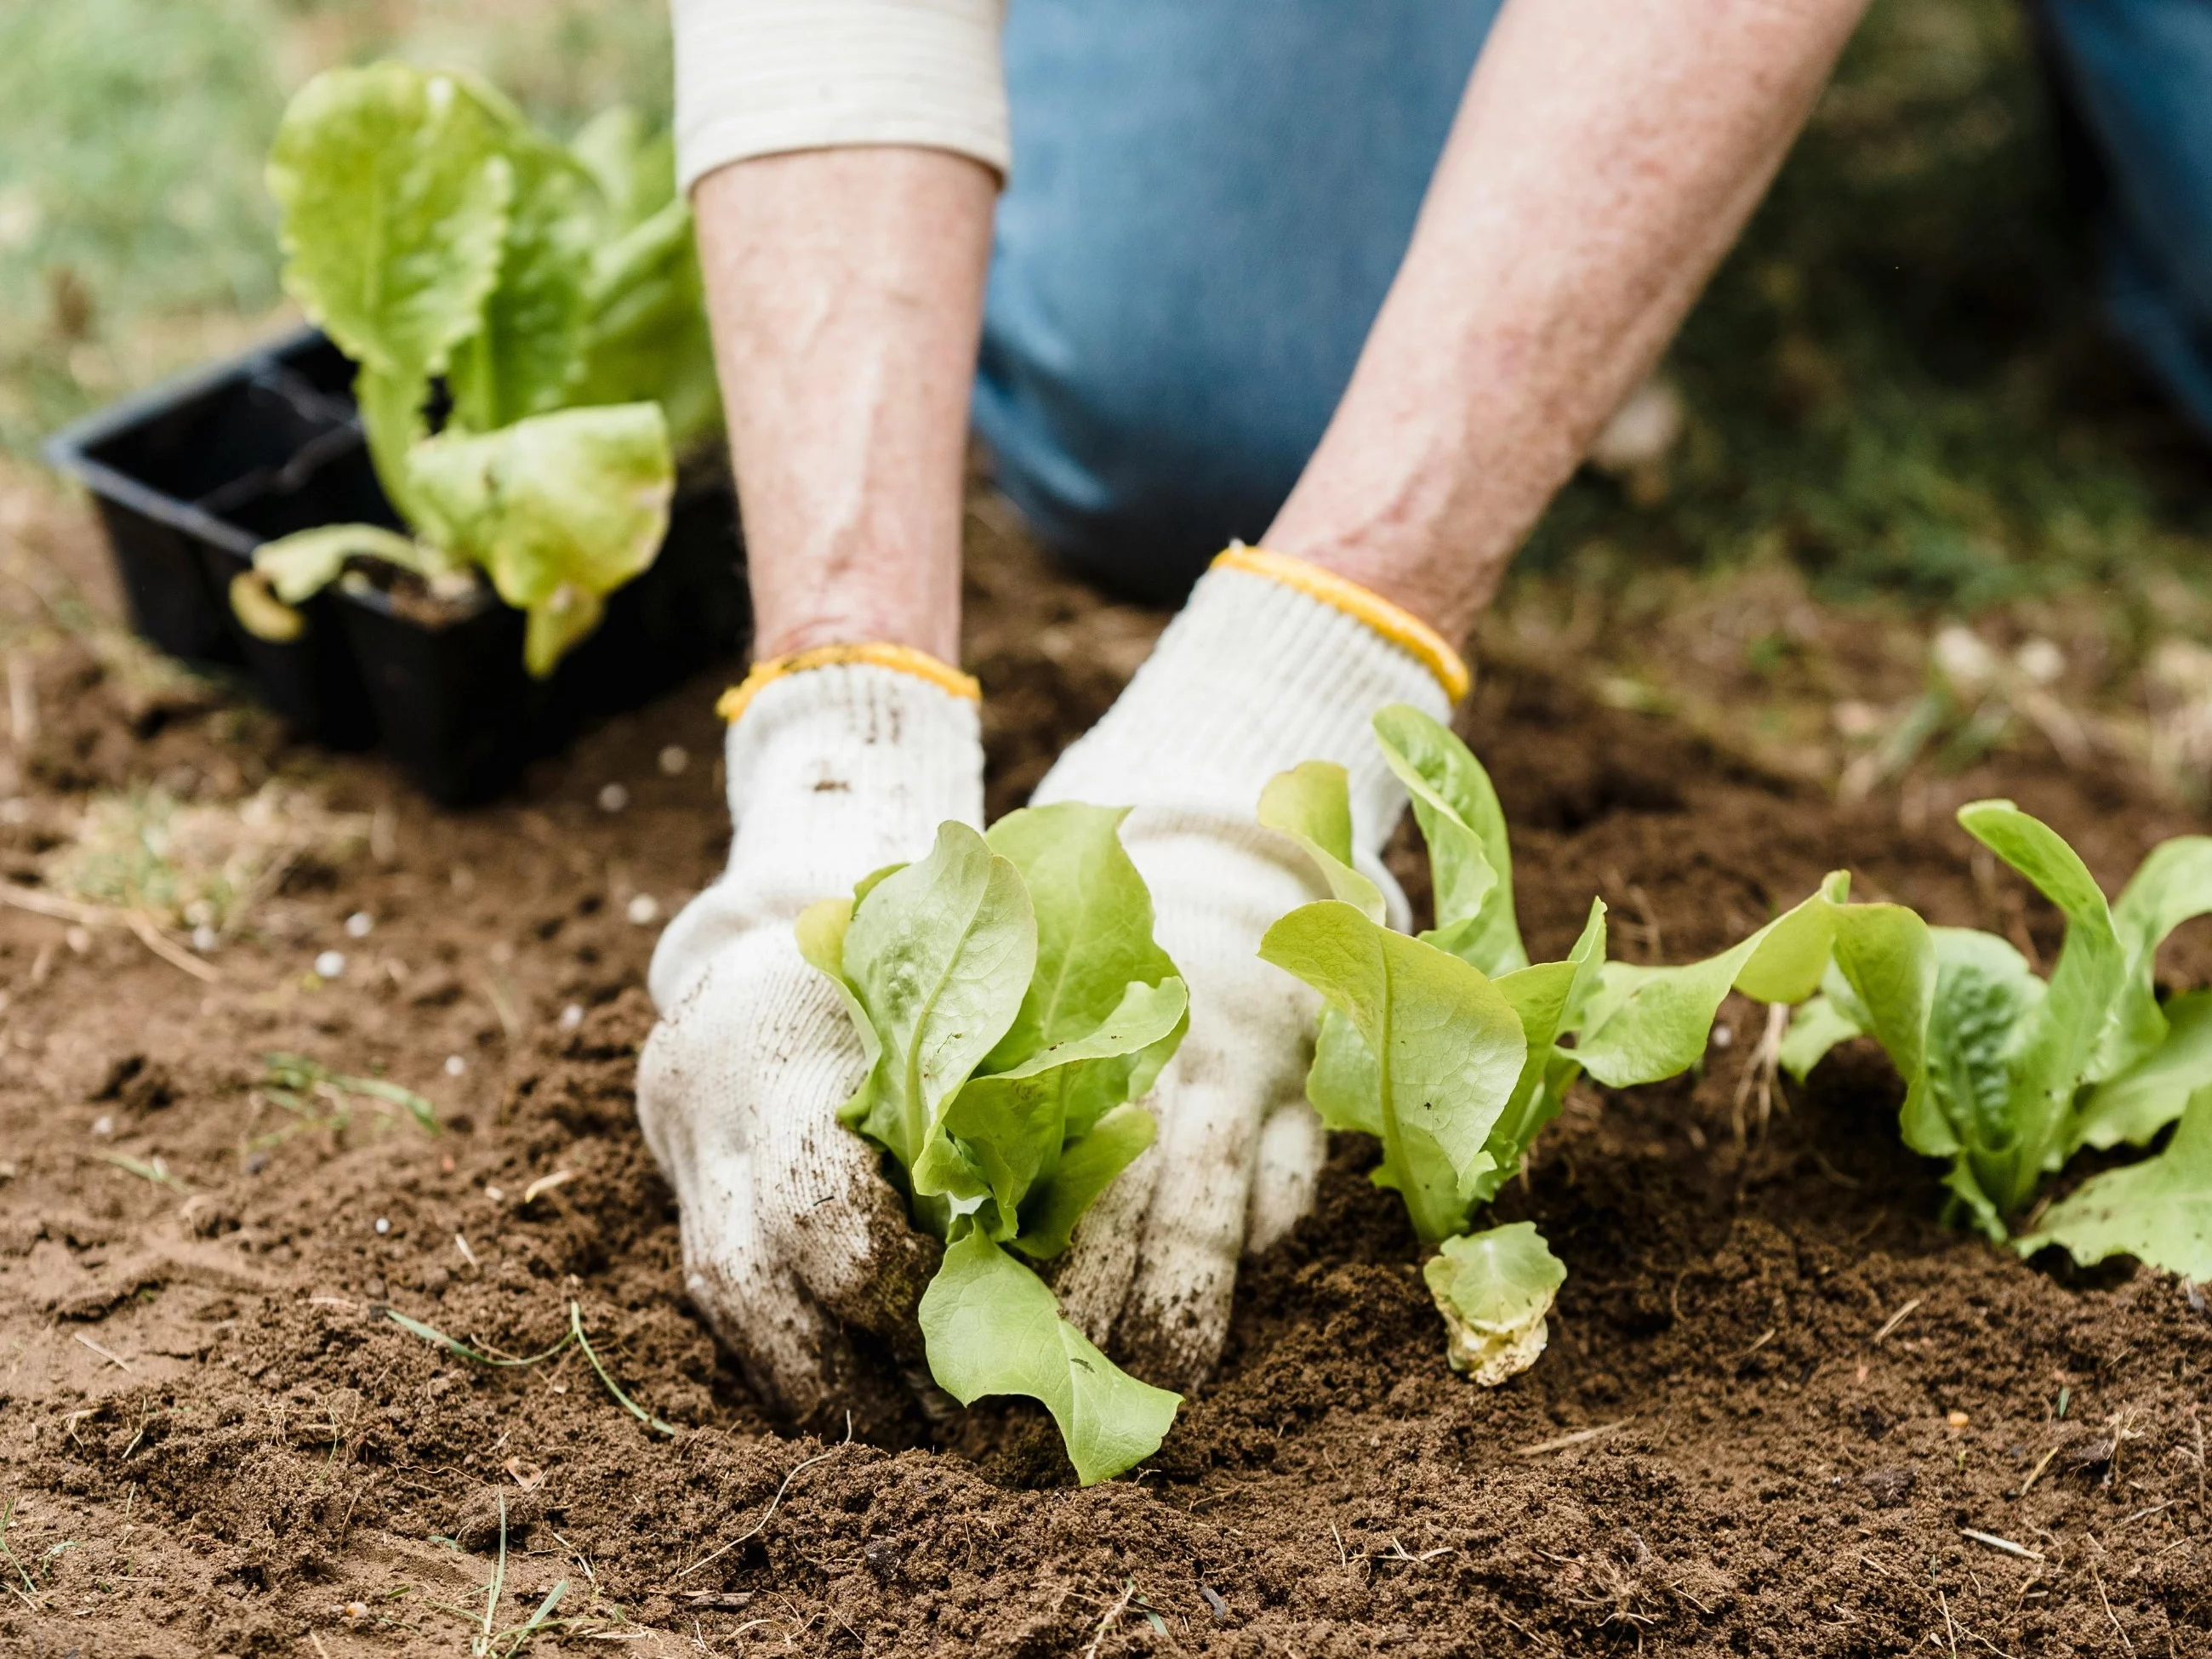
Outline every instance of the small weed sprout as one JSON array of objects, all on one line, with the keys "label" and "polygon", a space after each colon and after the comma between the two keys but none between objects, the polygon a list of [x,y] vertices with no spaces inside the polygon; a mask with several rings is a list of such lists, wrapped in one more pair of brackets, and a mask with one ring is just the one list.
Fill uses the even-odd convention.
[{"label": "small weed sprout", "polygon": [[385,1317],[415,1336],[472,1363],[495,1368],[516,1369],[532,1367],[556,1357],[573,1345],[581,1351],[612,1398],[649,1431],[672,1438],[678,1432],[673,1425],[643,1409],[617,1384],[584,1333],[579,1302],[568,1303],[568,1329],[557,1342],[538,1354],[522,1357],[501,1356],[465,1343],[428,1323],[387,1307],[381,1310]]}]

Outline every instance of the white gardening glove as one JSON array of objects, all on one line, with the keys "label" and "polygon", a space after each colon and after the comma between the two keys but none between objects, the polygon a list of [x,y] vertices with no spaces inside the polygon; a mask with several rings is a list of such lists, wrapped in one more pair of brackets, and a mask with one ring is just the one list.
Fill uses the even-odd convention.
[{"label": "white gardening glove", "polygon": [[637,1096],[640,1126],[678,1200],[689,1294],[769,1404],[801,1421],[826,1419],[878,1381],[877,1371],[858,1364],[844,1326],[877,1333],[896,1348],[915,1346],[913,1312],[939,1249],[912,1227],[873,1151],[836,1117],[866,1071],[862,1048],[835,988],[800,957],[793,923],[807,903],[841,894],[883,866],[926,856],[944,819],[981,827],[982,757],[973,683],[919,653],[861,647],[878,659],[805,668],[758,684],[726,736],[728,796],[736,832],[726,873],[672,921],[653,957],[648,985],[662,1017],[641,1059]]},{"label": "white gardening glove", "polygon": [[1304,1092],[1318,999],[1256,955],[1264,930],[1293,907],[1328,896],[1308,856],[1292,842],[1258,826],[1255,805],[1271,777],[1308,759],[1335,761],[1348,771],[1356,853],[1394,901],[1395,924],[1404,927],[1404,902],[1378,860],[1407,800],[1382,760],[1369,721],[1384,706],[1403,701],[1444,720],[1467,674],[1450,648],[1407,614],[1311,565],[1237,547],[1215,563],[1120,700],[1042,780],[1034,799],[1133,806],[1121,836],[1154,900],[1157,936],[1190,988],[1189,1032],[1148,1102],[1159,1123],[1158,1139],[1085,1217],[1055,1284],[1068,1316],[1146,1381],[1186,1389],[1204,1378],[1221,1351],[1240,1252],[1265,1250],[1312,1208],[1325,1134]]}]

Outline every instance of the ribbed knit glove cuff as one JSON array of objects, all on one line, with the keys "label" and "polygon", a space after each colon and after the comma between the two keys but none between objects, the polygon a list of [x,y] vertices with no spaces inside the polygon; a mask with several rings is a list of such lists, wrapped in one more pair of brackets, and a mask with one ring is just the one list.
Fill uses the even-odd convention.
[{"label": "ribbed knit glove cuff", "polygon": [[1333,760],[1347,770],[1356,846],[1370,855],[1380,851],[1406,807],[1406,793],[1382,762],[1370,722],[1380,708],[1403,701],[1443,721],[1451,705],[1435,672],[1413,653],[1346,611],[1269,576],[1221,562],[1207,572],[1121,698],[1095,727],[1066,752],[1037,792],[1037,799],[1124,803],[1137,780],[1139,807],[1251,819],[1264,786],[1277,774],[1307,760]]},{"label": "ribbed knit glove cuff", "polygon": [[670,1010],[723,943],[756,927],[788,927],[807,903],[849,890],[860,878],[884,866],[926,855],[939,823],[949,818],[981,825],[982,753],[976,702],[914,674],[869,663],[842,663],[787,675],[759,688],[727,732],[725,753],[734,836],[726,872],[669,926],[655,951],[648,981],[657,1006]]}]

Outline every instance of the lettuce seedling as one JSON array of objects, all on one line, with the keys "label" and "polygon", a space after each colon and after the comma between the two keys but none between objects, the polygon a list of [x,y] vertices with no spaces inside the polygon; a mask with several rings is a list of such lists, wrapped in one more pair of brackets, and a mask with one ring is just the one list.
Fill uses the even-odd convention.
[{"label": "lettuce seedling", "polygon": [[[688,209],[674,192],[672,149],[625,111],[609,112],[563,147],[538,131],[499,92],[472,78],[387,62],[317,76],[292,100],[272,145],[267,180],[283,212],[286,288],[356,364],[356,399],[379,481],[414,536],[372,538],[369,526],[325,526],[264,545],[233,595],[241,622],[269,638],[295,638],[303,624],[293,609],[359,556],[413,572],[438,590],[480,568],[504,600],[528,614],[525,664],[541,677],[598,622],[606,595],[651,562],[665,531],[675,453],[696,442],[720,417]],[[433,437],[428,410],[442,389],[445,428]]]},{"label": "lettuce seedling", "polygon": [[[1950,1215],[2027,1254],[2055,1243],[2085,1265],[2122,1253],[2191,1277],[2212,1276],[2212,993],[2158,1000],[2154,977],[2157,945],[2182,921],[2212,911],[2212,837],[2179,837],[2155,848],[2111,904],[2078,855],[2055,831],[2006,800],[1980,800],[1960,809],[1960,824],[2049,898],[2065,918],[2065,940],[2047,982],[2007,940],[1977,930],[1929,927],[1909,913],[1881,932],[1840,931],[1824,994],[1802,1008],[1782,1054],[1784,1065],[1802,1079],[1834,1042],[1864,1033],[1880,1042],[1906,1084],[1902,1137],[1917,1152],[1949,1159]],[[2015,1240],[2012,1226],[2078,1150],[2145,1144],[2179,1119],[2168,1146],[2151,1160],[2094,1176]]]},{"label": "lettuce seedling", "polygon": [[922,1297],[919,1316],[933,1377],[963,1405],[988,1395],[1026,1395],[1046,1405],[1085,1485],[1117,1475],[1158,1449],[1181,1398],[1125,1375],[1060,1314],[1054,1296],[1030,1265],[1060,1255],[1085,1211],[1154,1139],[1155,1121],[1139,1104],[1187,1029],[1186,988],[1153,937],[1151,896],[1118,839],[1123,811],[1068,803],[1012,812],[984,834],[947,822],[926,860],[868,877],[853,896],[811,906],[798,923],[803,954],[840,988],[870,1062],[867,1077],[841,1113],[846,1123],[885,1152],[915,1222],[946,1243],[943,1264]]},{"label": "lettuce seedling", "polygon": [[1734,989],[1767,1001],[1801,1002],[1817,988],[1835,937],[1844,878],[1832,876],[1820,892],[1720,955],[1681,967],[1654,968],[1606,961],[1605,905],[1594,900],[1584,929],[1564,961],[1531,964],[1515,918],[1509,838],[1493,787],[1479,763],[1450,731],[1407,705],[1384,709],[1373,722],[1384,760],[1405,785],[1431,857],[1437,925],[1413,939],[1388,929],[1381,893],[1352,863],[1352,827],[1343,769],[1316,761],[1276,777],[1261,797],[1260,821],[1298,842],[1314,860],[1334,896],[1290,913],[1268,930],[1260,954],[1319,991],[1324,1001],[1307,1092],[1328,1127],[1375,1134],[1383,1153],[1372,1181],[1400,1194],[1421,1243],[1437,1249],[1424,1273],[1448,1327],[1451,1364],[1490,1385],[1532,1364],[1547,1341],[1547,1316],[1565,1271],[1528,1223],[1474,1231],[1474,1216],[1520,1169],[1535,1134],[1559,1113],[1567,1091],[1583,1072],[1615,1088],[1652,1082],[1682,1073],[1702,1056],[1721,1002]]}]

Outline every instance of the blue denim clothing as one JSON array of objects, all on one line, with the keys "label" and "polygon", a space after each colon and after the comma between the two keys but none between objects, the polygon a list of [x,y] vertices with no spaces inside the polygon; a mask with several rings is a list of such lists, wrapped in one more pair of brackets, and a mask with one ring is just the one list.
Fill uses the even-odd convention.
[{"label": "blue denim clothing", "polygon": [[2102,254],[2108,311],[2112,322],[2205,433],[2212,436],[2212,0],[2044,0],[2045,19],[2074,99],[2101,155],[2108,186]]},{"label": "blue denim clothing", "polygon": [[[1005,40],[1016,160],[999,212],[974,418],[996,456],[1000,483],[1050,546],[1116,586],[1155,599],[1176,599],[1227,539],[1261,536],[1323,432],[1398,264],[1472,67],[1501,0],[1012,0]],[[2107,299],[2116,324],[2212,433],[2212,0],[2044,0],[2052,33],[2113,182]]]},{"label": "blue denim clothing", "polygon": [[1158,599],[1178,597],[1231,536],[1257,540],[1322,435],[1395,270],[1497,0],[1012,0],[1004,41],[1016,160],[999,210],[974,420],[996,455],[1000,484],[1054,550],[1121,587]]}]

